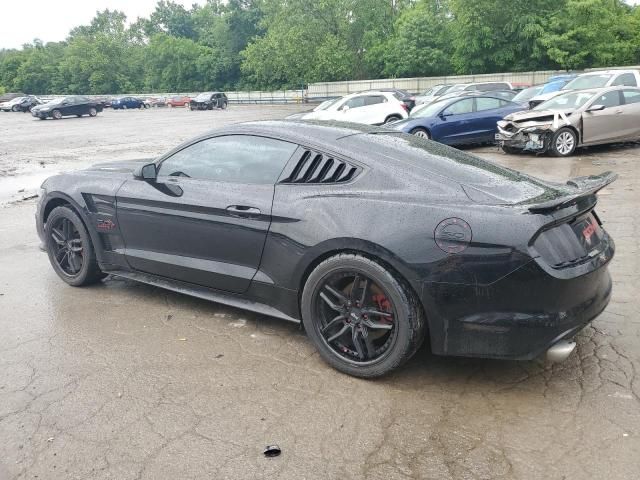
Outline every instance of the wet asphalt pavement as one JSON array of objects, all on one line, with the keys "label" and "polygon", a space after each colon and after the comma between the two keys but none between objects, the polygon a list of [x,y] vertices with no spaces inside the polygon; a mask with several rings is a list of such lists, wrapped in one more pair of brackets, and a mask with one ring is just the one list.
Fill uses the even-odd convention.
[{"label": "wet asphalt pavement", "polygon": [[[299,107],[243,107],[221,112],[190,112],[178,110],[106,112],[98,117],[41,122],[21,114],[0,113],[0,480],[11,479],[365,479],[637,479],[640,468],[640,259],[640,145],[592,148],[569,159],[503,155],[494,146],[471,149],[481,156],[554,181],[613,169],[621,178],[601,193],[598,213],[617,244],[617,255],[610,267],[614,282],[613,298],[606,311],[578,336],[578,349],[566,362],[552,366],[541,361],[513,362],[435,357],[424,347],[407,366],[383,380],[365,381],[343,375],[324,365],[298,326],[132,282],[109,278],[93,288],[71,288],[58,279],[38,245],[33,218],[35,200],[22,200],[40,181],[40,176],[101,161],[153,156],[208,128],[242,120],[281,117]],[[268,444],[280,445],[282,456],[264,459],[261,451]]]}]

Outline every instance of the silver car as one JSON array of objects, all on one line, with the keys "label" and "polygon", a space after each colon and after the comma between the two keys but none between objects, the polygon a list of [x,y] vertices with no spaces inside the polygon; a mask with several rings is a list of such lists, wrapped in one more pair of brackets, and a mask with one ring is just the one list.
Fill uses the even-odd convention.
[{"label": "silver car", "polygon": [[571,155],[577,147],[640,139],[640,88],[628,87],[609,87],[605,88],[566,92],[539,105],[532,110],[510,114],[498,123],[497,142],[506,153],[513,153],[519,151],[548,152],[555,156],[563,157]]}]

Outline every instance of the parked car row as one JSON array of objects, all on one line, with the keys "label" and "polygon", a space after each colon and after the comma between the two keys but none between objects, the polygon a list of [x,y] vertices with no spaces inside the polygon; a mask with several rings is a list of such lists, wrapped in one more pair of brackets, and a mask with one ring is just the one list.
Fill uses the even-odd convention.
[{"label": "parked car row", "polygon": [[33,107],[42,103],[42,101],[37,97],[30,95],[26,96],[21,96],[15,97],[7,101],[0,103],[0,111],[9,112],[29,112]]},{"label": "parked car row", "polygon": [[[289,119],[345,121],[375,125],[385,125],[390,128],[449,145],[459,145],[497,142],[505,152],[530,151],[561,156],[571,155],[577,147],[622,141],[640,139],[640,72],[633,70],[614,70],[609,71],[556,75],[543,84],[526,87],[505,82],[492,82],[434,86],[429,91],[414,97],[405,92],[388,89],[360,92],[324,102],[311,111],[289,116]],[[416,105],[410,108],[408,99]]]}]

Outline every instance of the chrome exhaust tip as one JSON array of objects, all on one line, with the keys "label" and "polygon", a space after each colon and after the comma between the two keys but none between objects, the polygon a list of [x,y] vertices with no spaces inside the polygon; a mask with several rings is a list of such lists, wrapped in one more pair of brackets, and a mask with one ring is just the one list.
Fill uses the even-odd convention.
[{"label": "chrome exhaust tip", "polygon": [[561,362],[567,359],[576,347],[576,343],[573,341],[561,340],[548,349],[546,353],[546,357],[547,361],[554,362]]}]

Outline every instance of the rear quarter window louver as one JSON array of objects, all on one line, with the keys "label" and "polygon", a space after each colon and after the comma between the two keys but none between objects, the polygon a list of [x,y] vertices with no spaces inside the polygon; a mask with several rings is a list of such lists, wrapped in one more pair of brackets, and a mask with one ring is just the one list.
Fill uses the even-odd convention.
[{"label": "rear quarter window louver", "polygon": [[305,150],[299,158],[290,172],[286,173],[286,177],[278,183],[298,183],[321,184],[329,184],[344,183],[353,179],[360,172],[358,167],[345,161],[321,153]]}]

